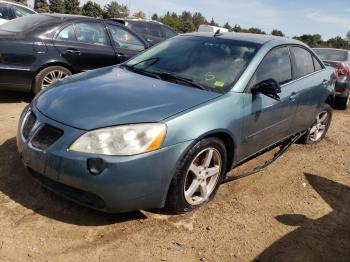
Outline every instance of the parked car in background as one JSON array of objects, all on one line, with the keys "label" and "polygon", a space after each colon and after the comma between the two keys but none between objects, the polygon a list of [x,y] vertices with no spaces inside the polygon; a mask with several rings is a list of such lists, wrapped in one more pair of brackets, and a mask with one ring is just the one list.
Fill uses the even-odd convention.
[{"label": "parked car in background", "polygon": [[315,48],[314,50],[317,55],[322,59],[324,63],[331,66],[335,68],[337,73],[337,79],[335,87],[336,94],[335,95],[335,105],[337,108],[345,110],[349,106],[350,100],[350,51],[348,50],[328,48]]},{"label": "parked car in background", "polygon": [[35,14],[10,21],[0,26],[0,89],[31,91],[35,94],[54,83],[54,82],[72,74],[120,63],[132,57],[147,48],[148,44],[131,30],[118,23],[89,17],[54,14]]},{"label": "parked car in background", "polygon": [[230,31],[228,29],[216,26],[214,26],[202,24],[202,25],[199,26],[198,31],[199,32],[210,32],[214,34],[215,33],[216,33],[219,29],[221,33],[228,32]]},{"label": "parked car in background", "polygon": [[161,23],[153,20],[149,20],[132,18],[113,18],[112,20],[117,22],[123,24],[134,31],[141,36],[152,46],[172,37],[176,36],[177,34],[172,28]]},{"label": "parked car in background", "polygon": [[48,188],[78,203],[107,212],[125,212],[131,210],[166,207],[173,212],[180,213],[192,210],[211,200],[231,169],[287,141],[300,138],[302,143],[317,143],[323,139],[331,123],[332,110],[329,104],[334,92],[335,73],[333,69],[325,66],[307,46],[293,39],[275,38],[271,36],[233,33],[216,34],[208,33],[195,33],[173,37],[120,65],[99,69],[62,80],[40,93],[21,115],[17,138],[19,153],[30,174]]},{"label": "parked car in background", "polygon": [[37,12],[27,7],[20,4],[14,3],[15,2],[0,1],[0,25],[10,20],[24,16],[34,14]]}]

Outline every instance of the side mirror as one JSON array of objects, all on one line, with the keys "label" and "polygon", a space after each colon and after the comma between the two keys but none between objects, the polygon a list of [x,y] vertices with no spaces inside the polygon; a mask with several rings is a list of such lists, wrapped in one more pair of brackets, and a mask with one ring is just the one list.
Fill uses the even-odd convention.
[{"label": "side mirror", "polygon": [[259,93],[261,93],[276,100],[280,100],[280,98],[278,94],[281,93],[281,89],[279,85],[276,80],[272,79],[268,79],[260,82],[251,88],[251,92],[254,94]]}]

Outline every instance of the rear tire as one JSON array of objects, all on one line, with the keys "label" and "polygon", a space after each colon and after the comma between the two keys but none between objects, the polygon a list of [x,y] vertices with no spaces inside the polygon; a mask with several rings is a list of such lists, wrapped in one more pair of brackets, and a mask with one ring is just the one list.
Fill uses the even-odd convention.
[{"label": "rear tire", "polygon": [[62,79],[68,76],[72,75],[72,72],[66,68],[61,66],[50,66],[40,71],[35,78],[32,90],[35,95],[41,91],[42,90],[48,87],[57,81]]},{"label": "rear tire", "polygon": [[176,172],[172,180],[168,194],[165,208],[172,213],[179,214],[191,211],[199,207],[213,199],[219,187],[226,172],[227,154],[226,148],[224,144],[220,139],[212,137],[201,140],[190,149],[182,160],[178,165]]},{"label": "rear tire", "polygon": [[307,130],[307,132],[298,142],[302,144],[314,144],[320,142],[325,136],[330,126],[332,119],[333,112],[331,106],[327,104],[324,104],[317,114],[314,122],[311,127]]},{"label": "rear tire", "polygon": [[335,102],[334,104],[336,108],[342,110],[346,110],[349,105],[350,101],[350,93],[345,97],[337,97],[335,98]]}]

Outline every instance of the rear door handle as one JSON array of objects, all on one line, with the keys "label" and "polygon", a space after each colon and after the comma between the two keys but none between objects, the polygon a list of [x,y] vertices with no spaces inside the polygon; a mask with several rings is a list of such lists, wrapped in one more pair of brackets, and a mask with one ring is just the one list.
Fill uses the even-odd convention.
[{"label": "rear door handle", "polygon": [[294,92],[290,95],[289,99],[294,102],[295,100],[296,102],[297,95],[298,94]]},{"label": "rear door handle", "polygon": [[127,59],[127,55],[123,53],[117,53],[117,57],[120,59]]},{"label": "rear door handle", "polygon": [[65,53],[73,55],[80,55],[81,53],[79,50],[75,49],[67,49],[65,52]]}]

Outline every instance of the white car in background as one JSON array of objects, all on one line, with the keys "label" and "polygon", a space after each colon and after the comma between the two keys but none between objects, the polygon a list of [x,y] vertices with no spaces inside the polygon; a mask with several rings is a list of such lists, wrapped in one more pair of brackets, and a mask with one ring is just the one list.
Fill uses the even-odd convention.
[{"label": "white car in background", "polygon": [[10,20],[20,17],[32,14],[36,14],[37,12],[23,5],[11,2],[4,1],[0,1],[0,25]]}]

